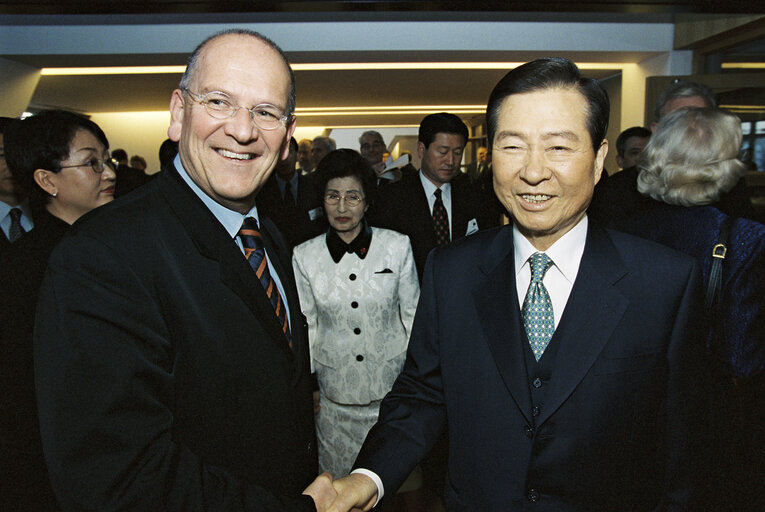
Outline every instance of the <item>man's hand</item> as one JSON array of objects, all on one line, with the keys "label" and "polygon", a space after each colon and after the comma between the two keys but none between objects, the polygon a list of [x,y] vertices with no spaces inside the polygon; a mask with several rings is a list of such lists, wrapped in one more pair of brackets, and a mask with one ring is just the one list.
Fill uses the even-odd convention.
[{"label": "man's hand", "polygon": [[325,472],[317,477],[303,492],[302,494],[311,496],[316,506],[317,512],[325,512],[333,501],[338,496],[333,486],[333,479],[332,474]]},{"label": "man's hand", "polygon": [[373,480],[364,474],[352,473],[346,477],[336,480],[332,483],[337,494],[337,497],[327,511],[328,512],[369,511],[376,502],[378,492],[377,487]]}]

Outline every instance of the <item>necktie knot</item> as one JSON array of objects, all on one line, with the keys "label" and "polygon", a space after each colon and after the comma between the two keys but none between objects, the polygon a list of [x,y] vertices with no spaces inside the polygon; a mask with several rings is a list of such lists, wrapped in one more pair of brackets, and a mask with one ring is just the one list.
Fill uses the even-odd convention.
[{"label": "necktie knot", "polygon": [[438,188],[434,191],[434,195],[436,198],[436,200],[441,200],[441,196],[442,192],[440,188]]},{"label": "necktie knot", "polygon": [[552,265],[552,260],[544,253],[536,252],[530,257],[531,277],[532,282],[542,282],[543,279],[546,273]]}]

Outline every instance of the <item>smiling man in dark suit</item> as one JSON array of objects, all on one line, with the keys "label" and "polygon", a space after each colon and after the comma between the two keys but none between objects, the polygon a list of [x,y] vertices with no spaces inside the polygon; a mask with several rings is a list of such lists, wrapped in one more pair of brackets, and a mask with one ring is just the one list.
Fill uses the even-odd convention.
[{"label": "smiling man in dark suit", "polygon": [[700,274],[694,261],[667,248],[617,232],[603,230],[587,220],[586,211],[609,148],[605,139],[609,109],[608,96],[597,81],[582,77],[574,64],[564,59],[540,59],[512,70],[496,85],[487,106],[488,135],[493,147],[495,193],[514,218],[513,225],[479,233],[430,253],[404,370],[381,405],[379,421],[369,434],[356,461],[356,472],[333,483],[340,494],[331,512],[358,506],[368,511],[382,494],[393,493],[448,422],[450,447],[445,499],[449,511],[686,511],[693,489],[694,426],[699,412],[703,347],[697,333]]},{"label": "smiling man in dark suit", "polygon": [[254,199],[280,159],[286,157],[294,127],[294,78],[284,54],[273,42],[252,31],[235,30],[212,36],[194,51],[178,88],[171,93],[169,138],[179,141],[179,155],[155,180],[97,214],[82,218],[54,251],[40,295],[35,337],[35,368],[42,439],[53,486],[63,510],[128,510],[315,511],[313,498],[300,494],[317,472],[307,340],[286,245],[271,222],[258,214]]},{"label": "smiling man in dark suit", "polygon": [[368,219],[372,225],[395,230],[409,236],[419,277],[421,281],[427,255],[432,249],[497,224],[497,220],[490,219],[477,191],[460,171],[460,164],[468,135],[467,126],[456,116],[449,113],[439,113],[426,116],[420,124],[418,138],[418,153],[421,160],[421,171],[416,174],[405,173],[401,180],[380,189],[376,203],[369,208]]}]

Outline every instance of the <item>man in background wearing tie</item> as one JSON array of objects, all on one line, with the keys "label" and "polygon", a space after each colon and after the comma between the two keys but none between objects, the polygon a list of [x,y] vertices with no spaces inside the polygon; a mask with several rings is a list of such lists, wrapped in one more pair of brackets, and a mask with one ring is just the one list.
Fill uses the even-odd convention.
[{"label": "man in background wearing tie", "polygon": [[4,136],[5,128],[16,120],[5,117],[0,117],[0,230],[0,258],[11,245],[34,227],[31,210],[28,203],[6,164],[4,146]]},{"label": "man in background wearing tie", "polygon": [[401,180],[379,189],[377,202],[369,209],[368,218],[372,225],[395,230],[409,236],[418,273],[421,281],[427,255],[432,249],[497,224],[488,215],[477,191],[469,183],[467,179],[458,179],[463,151],[468,138],[468,129],[458,116],[448,113],[438,113],[426,116],[420,124],[418,138],[418,152],[421,162],[420,172],[415,174],[405,173]]},{"label": "man in background wearing tie", "polygon": [[607,153],[608,96],[597,81],[582,77],[574,64],[564,59],[539,59],[512,70],[496,85],[487,106],[488,133],[493,149],[495,192],[512,216],[513,225],[482,232],[432,252],[428,259],[405,368],[381,406],[379,421],[367,437],[350,476],[333,482],[340,495],[328,510],[335,512],[356,506],[368,511],[382,495],[389,496],[428,450],[448,420],[450,446],[445,494],[448,511],[665,511],[687,510],[691,498],[700,400],[703,345],[697,335],[700,274],[694,261],[661,245],[597,227],[585,214]]},{"label": "man in background wearing tie", "polygon": [[284,54],[273,42],[254,32],[234,29],[208,38],[194,51],[179,85],[171,94],[169,138],[179,141],[179,155],[155,180],[97,213],[82,218],[54,251],[42,289],[35,335],[35,369],[43,446],[54,490],[63,510],[136,510],[315,511],[314,499],[301,493],[317,470],[307,339],[290,264],[289,251],[272,223],[258,214],[254,199],[280,159],[286,157],[294,126],[295,80]]}]

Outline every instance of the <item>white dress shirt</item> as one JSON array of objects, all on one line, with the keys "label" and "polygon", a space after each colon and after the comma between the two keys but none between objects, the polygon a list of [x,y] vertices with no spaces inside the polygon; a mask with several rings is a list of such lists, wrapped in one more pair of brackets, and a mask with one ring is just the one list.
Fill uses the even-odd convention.
[{"label": "white dress shirt", "polygon": [[442,190],[441,197],[448,216],[449,240],[453,239],[451,231],[452,219],[452,210],[451,187],[450,183],[443,184],[439,187],[436,187],[423,173],[420,169],[419,174],[420,180],[424,189],[430,210],[432,216],[435,199],[434,191],[438,188]]},{"label": "white dress shirt", "polygon": [[[586,240],[588,221],[586,215],[576,225],[544,252],[553,262],[553,264],[542,279],[552,300],[555,326],[557,328],[577,275],[583,254]],[[514,257],[516,273],[516,285],[520,309],[521,308],[531,279],[531,272],[528,260],[531,255],[538,251],[520,232],[514,223],[513,228]],[[384,495],[384,488],[381,480],[377,474],[367,469],[359,468],[351,472],[365,475],[373,480],[377,487],[378,491],[377,505]],[[432,190],[436,188],[431,184]]]},{"label": "white dress shirt", "polygon": [[[553,307],[554,324],[557,329],[578,272],[586,240],[588,221],[586,216],[544,252],[551,259],[553,264],[543,277],[543,282],[550,296]],[[514,223],[513,228],[514,257],[516,276],[516,283],[519,305],[521,309],[531,280],[531,271],[528,259],[535,253],[539,252],[520,232]]]}]

